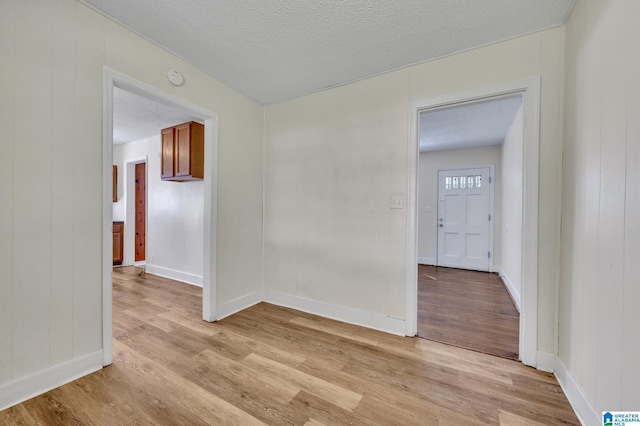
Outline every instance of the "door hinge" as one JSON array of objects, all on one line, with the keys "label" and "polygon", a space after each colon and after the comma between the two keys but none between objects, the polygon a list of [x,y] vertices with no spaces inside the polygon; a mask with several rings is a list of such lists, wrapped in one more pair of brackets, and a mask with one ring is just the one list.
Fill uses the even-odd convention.
[{"label": "door hinge", "polygon": [[491,221],[491,214],[488,215],[488,220]]},{"label": "door hinge", "polygon": [[492,178],[493,177],[489,176],[488,180],[491,185],[492,182]]},{"label": "door hinge", "polygon": [[489,250],[488,255],[489,260],[491,258],[491,254]]}]

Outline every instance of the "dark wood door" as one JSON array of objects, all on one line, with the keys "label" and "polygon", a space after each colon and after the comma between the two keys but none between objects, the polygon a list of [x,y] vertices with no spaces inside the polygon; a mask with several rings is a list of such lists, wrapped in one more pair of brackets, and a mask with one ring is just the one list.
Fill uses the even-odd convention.
[{"label": "dark wood door", "polygon": [[140,163],[135,165],[135,262],[146,260],[146,173],[146,163]]}]

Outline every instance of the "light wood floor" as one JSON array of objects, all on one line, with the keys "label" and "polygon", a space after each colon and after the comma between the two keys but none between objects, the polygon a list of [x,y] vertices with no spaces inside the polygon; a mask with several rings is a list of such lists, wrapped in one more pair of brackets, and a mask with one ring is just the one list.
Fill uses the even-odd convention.
[{"label": "light wood floor", "polygon": [[418,280],[418,336],[431,340],[506,358],[517,360],[519,349],[519,314],[503,283],[497,274],[431,266],[419,265]]},{"label": "light wood floor", "polygon": [[114,270],[114,365],[0,413],[0,424],[89,425],[151,424],[156,425],[265,424],[458,425],[493,425],[580,424],[553,376],[524,366],[520,363],[417,338],[402,338],[263,303],[214,324],[200,320],[201,289],[150,275],[139,276],[129,267]]}]

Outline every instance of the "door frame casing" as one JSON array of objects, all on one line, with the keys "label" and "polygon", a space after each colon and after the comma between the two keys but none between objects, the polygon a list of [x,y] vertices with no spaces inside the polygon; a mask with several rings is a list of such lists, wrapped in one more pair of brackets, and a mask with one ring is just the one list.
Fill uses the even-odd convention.
[{"label": "door frame casing", "polygon": [[189,101],[161,90],[149,84],[142,82],[103,65],[102,157],[103,186],[102,191],[102,266],[102,334],[103,366],[109,365],[113,362],[112,285],[112,222],[113,218],[112,205],[113,121],[113,88],[117,87],[160,103],[185,111],[204,121],[205,162],[203,228],[204,235],[203,254],[203,284],[202,319],[210,322],[215,319],[216,295],[217,198],[218,190],[218,141],[219,119],[218,114]]},{"label": "door frame casing", "polygon": [[439,178],[439,173],[442,171],[478,169],[487,168],[489,169],[489,175],[491,182],[489,188],[489,214],[492,219],[488,221],[489,226],[488,233],[488,250],[491,254],[491,258],[488,261],[488,272],[494,272],[494,234],[495,208],[494,204],[495,196],[495,164],[491,164],[487,165],[481,165],[470,167],[450,168],[436,169],[436,176],[438,181],[436,195],[437,199],[436,218],[436,238],[434,252],[435,266],[438,266],[439,241],[438,218],[440,205],[439,200],[440,191]]},{"label": "door frame casing", "polygon": [[409,107],[409,115],[407,214],[406,278],[405,293],[405,335],[416,336],[417,329],[417,220],[419,140],[418,115],[422,110],[452,105],[512,94],[523,94],[523,118],[524,122],[523,143],[523,205],[521,298],[520,337],[519,351],[521,361],[526,365],[538,367],[538,291],[539,185],[540,109],[540,77],[527,79],[460,91],[410,102]]}]

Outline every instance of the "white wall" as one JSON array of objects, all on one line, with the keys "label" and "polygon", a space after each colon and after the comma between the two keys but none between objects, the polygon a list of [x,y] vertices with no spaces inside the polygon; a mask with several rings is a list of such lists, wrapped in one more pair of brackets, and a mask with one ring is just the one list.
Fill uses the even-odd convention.
[{"label": "white wall", "polygon": [[[217,277],[217,302],[222,303],[259,290],[261,285],[262,241],[262,159],[263,107],[75,0],[2,0],[0,4],[0,150],[0,272],[0,385],[11,383],[64,362],[77,360],[85,354],[100,351],[102,343],[102,266],[102,107],[103,65],[206,108],[219,114],[219,165]],[[165,81],[164,70],[177,68],[185,75],[186,85],[175,88]]]},{"label": "white wall", "polygon": [[521,306],[522,284],[522,247],[523,211],[523,185],[524,181],[523,158],[523,106],[521,106],[504,141],[502,148],[502,180],[501,184],[502,202],[502,228],[499,234],[502,250],[502,256],[499,263],[499,271],[519,311]]},{"label": "white wall", "polygon": [[637,82],[640,71],[640,29],[638,22],[640,3],[634,0],[599,1],[585,0],[577,2],[566,26],[565,121],[565,148],[563,158],[563,197],[560,304],[560,339],[559,356],[598,417],[601,410],[638,410],[640,398],[640,338],[640,289],[637,266],[640,255],[640,104],[640,87]]},{"label": "white wall", "polygon": [[389,209],[390,196],[406,196],[408,173],[407,151],[409,102],[453,92],[538,76],[542,78],[541,92],[539,240],[539,278],[538,349],[555,354],[557,341],[557,309],[560,201],[561,115],[563,85],[564,29],[560,27],[425,63],[266,107],[264,289],[400,319],[405,317],[406,210]]},{"label": "white wall", "polygon": [[150,138],[114,146],[114,161],[118,158],[118,171],[123,170],[122,179],[118,186],[120,197],[113,207],[114,213],[114,220],[121,215],[125,221],[125,264],[134,264],[134,248],[135,224],[132,220],[126,221],[125,204],[129,219],[133,219],[134,203],[130,198],[134,196],[135,167],[131,163],[147,158],[147,237],[146,256],[147,272],[156,274],[202,286],[203,262],[203,236],[204,181],[178,182],[162,181],[160,177],[161,149],[161,138],[159,134]]},{"label": "white wall", "polygon": [[[500,233],[501,229],[502,202],[501,187],[501,155],[502,147],[498,145],[484,147],[420,153],[419,164],[418,209],[418,261],[426,261],[426,264],[433,264],[437,251],[437,210],[438,206],[437,179],[438,169],[446,169],[467,168],[476,166],[495,165],[494,186],[494,213],[493,217],[494,234],[493,238],[494,244],[492,259],[493,265],[500,265],[502,254]],[[426,206],[431,207],[431,213],[426,212]]]},{"label": "white wall", "polygon": [[125,167],[123,157],[123,150],[121,145],[114,145],[112,154],[113,158],[113,165],[117,165],[117,202],[113,202],[112,215],[113,221],[126,221],[126,212],[125,193],[126,189],[125,174]]}]

